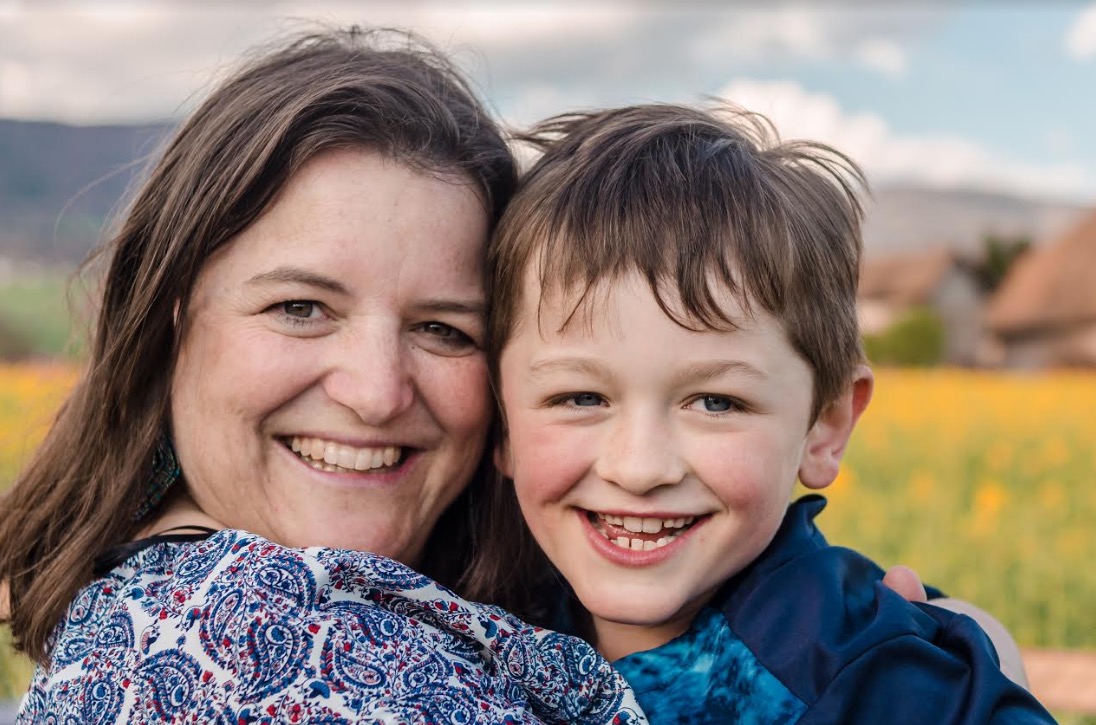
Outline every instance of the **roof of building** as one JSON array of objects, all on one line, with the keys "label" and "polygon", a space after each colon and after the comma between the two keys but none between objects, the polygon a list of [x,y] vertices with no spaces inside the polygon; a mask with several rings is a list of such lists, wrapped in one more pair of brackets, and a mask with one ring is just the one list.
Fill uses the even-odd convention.
[{"label": "roof of building", "polygon": [[905,306],[928,303],[944,278],[956,263],[956,256],[947,248],[883,256],[865,259],[861,267],[858,295],[861,299],[881,301],[896,305]]},{"label": "roof of building", "polygon": [[1017,259],[990,301],[987,313],[987,323],[992,330],[1000,334],[1020,334],[1046,328],[1096,320],[1096,209],[1059,237],[1034,247]]}]

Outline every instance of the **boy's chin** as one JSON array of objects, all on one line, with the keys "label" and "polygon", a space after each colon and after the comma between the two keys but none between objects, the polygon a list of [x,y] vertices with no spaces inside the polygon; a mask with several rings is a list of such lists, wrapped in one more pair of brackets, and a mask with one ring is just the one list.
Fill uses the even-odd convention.
[{"label": "boy's chin", "polygon": [[674,628],[683,620],[686,626],[711,597],[706,595],[698,600],[683,598],[680,593],[668,592],[665,587],[656,587],[639,592],[599,589],[595,591],[577,593],[585,609],[597,620],[616,625],[658,629],[666,627]]}]

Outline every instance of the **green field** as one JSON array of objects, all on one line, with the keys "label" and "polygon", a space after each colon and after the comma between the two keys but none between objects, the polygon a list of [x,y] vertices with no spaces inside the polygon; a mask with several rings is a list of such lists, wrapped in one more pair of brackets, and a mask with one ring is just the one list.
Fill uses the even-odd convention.
[{"label": "green field", "polygon": [[[82,348],[82,330],[85,329],[87,304],[81,287],[76,285],[69,287],[70,273],[63,270],[16,270],[7,280],[0,280],[0,330],[16,338],[20,348],[28,349],[32,357],[60,357],[71,359],[79,358]],[[76,313],[70,313],[70,299]],[[0,354],[4,350],[0,340]]]}]

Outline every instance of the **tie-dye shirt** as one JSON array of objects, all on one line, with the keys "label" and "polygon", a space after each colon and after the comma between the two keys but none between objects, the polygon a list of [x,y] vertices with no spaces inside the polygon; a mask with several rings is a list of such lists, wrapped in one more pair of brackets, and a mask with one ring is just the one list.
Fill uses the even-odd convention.
[{"label": "tie-dye shirt", "polygon": [[652,722],[661,725],[700,725],[720,723],[738,723],[742,725],[796,722],[807,707],[758,662],[754,656],[730,630],[724,617],[716,610],[705,607],[694,621],[690,630],[663,646],[616,660],[613,664],[629,682]]},{"label": "tie-dye shirt", "polygon": [[457,723],[646,723],[626,683],[589,645],[572,637],[532,627],[497,608],[471,603],[395,561],[363,552],[317,548],[291,550],[244,531],[224,530],[205,538],[168,537],[141,548],[80,591],[53,636],[50,664],[37,670],[19,714],[19,722],[92,725],[98,723]]}]

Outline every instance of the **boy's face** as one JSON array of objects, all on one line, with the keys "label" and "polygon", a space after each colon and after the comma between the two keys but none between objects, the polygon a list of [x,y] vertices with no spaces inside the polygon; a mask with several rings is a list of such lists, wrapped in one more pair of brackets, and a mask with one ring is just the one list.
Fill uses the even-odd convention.
[{"label": "boy's face", "polygon": [[533,275],[526,275],[523,309],[500,361],[501,393],[509,431],[496,456],[501,470],[513,479],[522,511],[536,539],[593,616],[600,646],[613,658],[628,652],[606,651],[602,635],[612,624],[639,625],[634,650],[654,646],[680,633],[721,584],[758,556],[777,531],[798,474],[807,485],[821,487],[832,481],[852,422],[836,433],[828,409],[811,425],[812,369],[792,349],[778,320],[759,309],[751,322],[728,294],[722,308],[743,326],[734,332],[690,331],[676,324],[660,309],[645,280],[631,273],[595,291],[592,316],[583,309],[559,332],[572,301],[553,294],[542,300],[540,325],[536,316],[540,289]]}]

